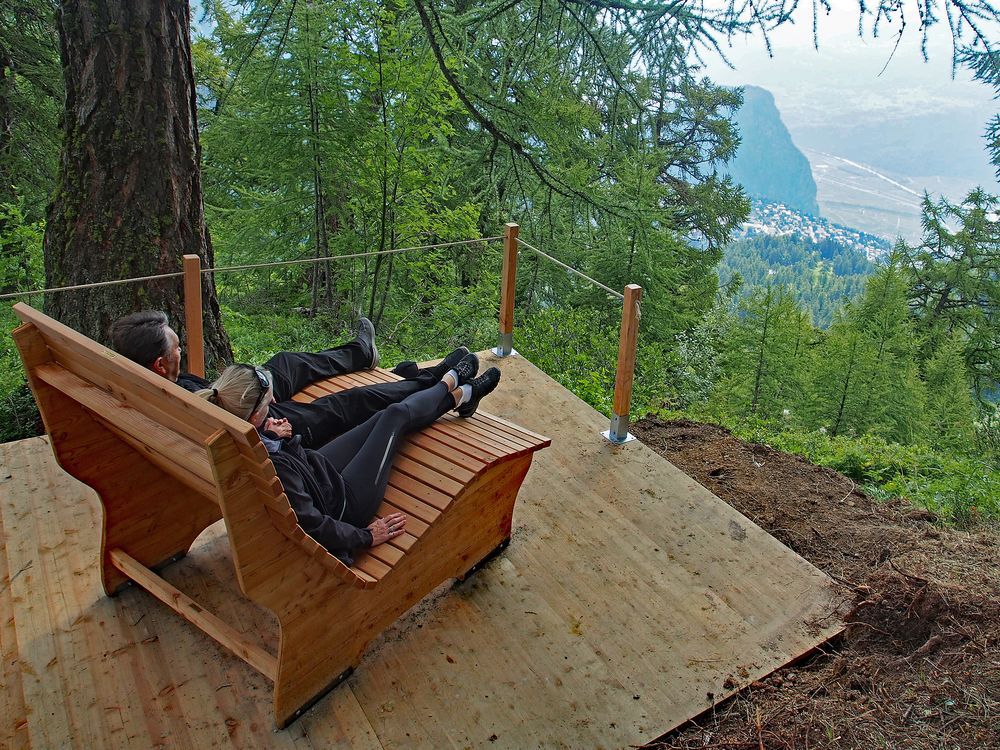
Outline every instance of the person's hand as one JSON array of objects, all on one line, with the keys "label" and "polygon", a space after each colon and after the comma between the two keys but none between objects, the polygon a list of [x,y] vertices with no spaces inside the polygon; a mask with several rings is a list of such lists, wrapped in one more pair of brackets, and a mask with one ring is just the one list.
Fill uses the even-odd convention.
[{"label": "person's hand", "polygon": [[367,528],[372,532],[372,547],[386,542],[393,538],[400,536],[404,531],[406,520],[406,516],[401,513],[393,513],[381,518],[376,518]]},{"label": "person's hand", "polygon": [[275,419],[268,417],[265,421],[262,431],[274,433],[280,438],[286,439],[292,437],[293,433],[291,423],[286,419]]}]

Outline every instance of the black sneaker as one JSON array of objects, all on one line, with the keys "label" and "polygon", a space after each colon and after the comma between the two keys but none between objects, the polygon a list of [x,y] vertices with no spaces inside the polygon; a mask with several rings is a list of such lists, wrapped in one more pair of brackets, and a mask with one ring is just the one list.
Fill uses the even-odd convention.
[{"label": "black sneaker", "polygon": [[371,352],[371,360],[368,368],[373,369],[378,366],[380,359],[378,351],[375,342],[375,329],[373,324],[367,317],[360,317],[358,321],[358,330],[357,339],[367,346]]},{"label": "black sneaker", "polygon": [[467,353],[461,360],[450,369],[454,369],[458,376],[458,382],[455,386],[460,386],[473,380],[478,372],[479,362],[477,355],[474,353]]},{"label": "black sneaker", "polygon": [[501,374],[500,370],[495,367],[491,367],[482,374],[468,382],[472,389],[471,397],[469,401],[457,407],[457,412],[460,417],[467,418],[473,416],[477,410],[480,402],[483,397],[495,390],[500,380]]},{"label": "black sneaker", "polygon": [[466,346],[460,346],[449,354],[437,365],[427,368],[437,379],[441,379],[449,371],[457,367],[464,358],[470,353]]},{"label": "black sneaker", "polygon": [[416,378],[420,373],[417,363],[411,360],[407,360],[399,363],[397,365],[391,372],[403,378]]}]

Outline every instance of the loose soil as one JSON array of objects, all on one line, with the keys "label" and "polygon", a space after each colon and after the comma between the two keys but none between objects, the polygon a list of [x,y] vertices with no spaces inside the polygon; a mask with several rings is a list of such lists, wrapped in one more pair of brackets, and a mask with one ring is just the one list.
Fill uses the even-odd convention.
[{"label": "loose soil", "polygon": [[869,498],[843,475],[765,446],[744,443],[719,426],[646,418],[632,428],[645,443],[838,582],[853,601],[845,634],[813,655],[754,684],[712,712],[647,746],[651,748],[782,750],[788,748],[963,748],[1000,748],[1000,533],[995,529],[958,530],[942,526],[934,516],[901,500],[882,504]]}]

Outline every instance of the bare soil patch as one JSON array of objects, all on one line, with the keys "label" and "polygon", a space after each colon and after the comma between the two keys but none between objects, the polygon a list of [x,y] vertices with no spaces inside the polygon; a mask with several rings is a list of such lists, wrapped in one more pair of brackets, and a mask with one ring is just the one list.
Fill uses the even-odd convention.
[{"label": "bare soil patch", "polygon": [[1000,748],[1000,533],[995,529],[958,530],[941,526],[932,515],[903,501],[879,504],[862,493],[847,476],[764,446],[744,443],[719,426],[646,418],[632,427],[644,442],[796,552],[843,584],[853,603],[844,637],[803,661],[754,684],[701,719],[647,746],[653,748],[782,750],[788,748]]}]

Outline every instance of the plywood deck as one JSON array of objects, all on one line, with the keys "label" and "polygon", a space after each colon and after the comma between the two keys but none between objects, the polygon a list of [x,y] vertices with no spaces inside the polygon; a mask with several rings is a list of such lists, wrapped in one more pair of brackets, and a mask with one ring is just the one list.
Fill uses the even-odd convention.
[{"label": "plywood deck", "polygon": [[[270,683],[139,589],[127,590],[115,599],[103,597],[97,565],[100,504],[90,490],[59,471],[43,438],[0,445],[0,646],[3,658],[0,747],[66,748],[466,748],[619,748],[656,738],[739,688],[839,633],[839,593],[829,579],[638,441],[616,449],[598,437],[608,421],[519,357],[501,362],[504,378],[488,409],[554,439],[550,448],[537,454],[515,510],[513,540],[506,552],[465,584],[443,588],[412,610],[370,649],[357,672],[286,731],[273,730]],[[244,632],[265,632],[260,645],[274,652],[276,631],[267,614],[238,597],[222,523],[208,529],[188,557],[168,568],[164,576]]]}]

